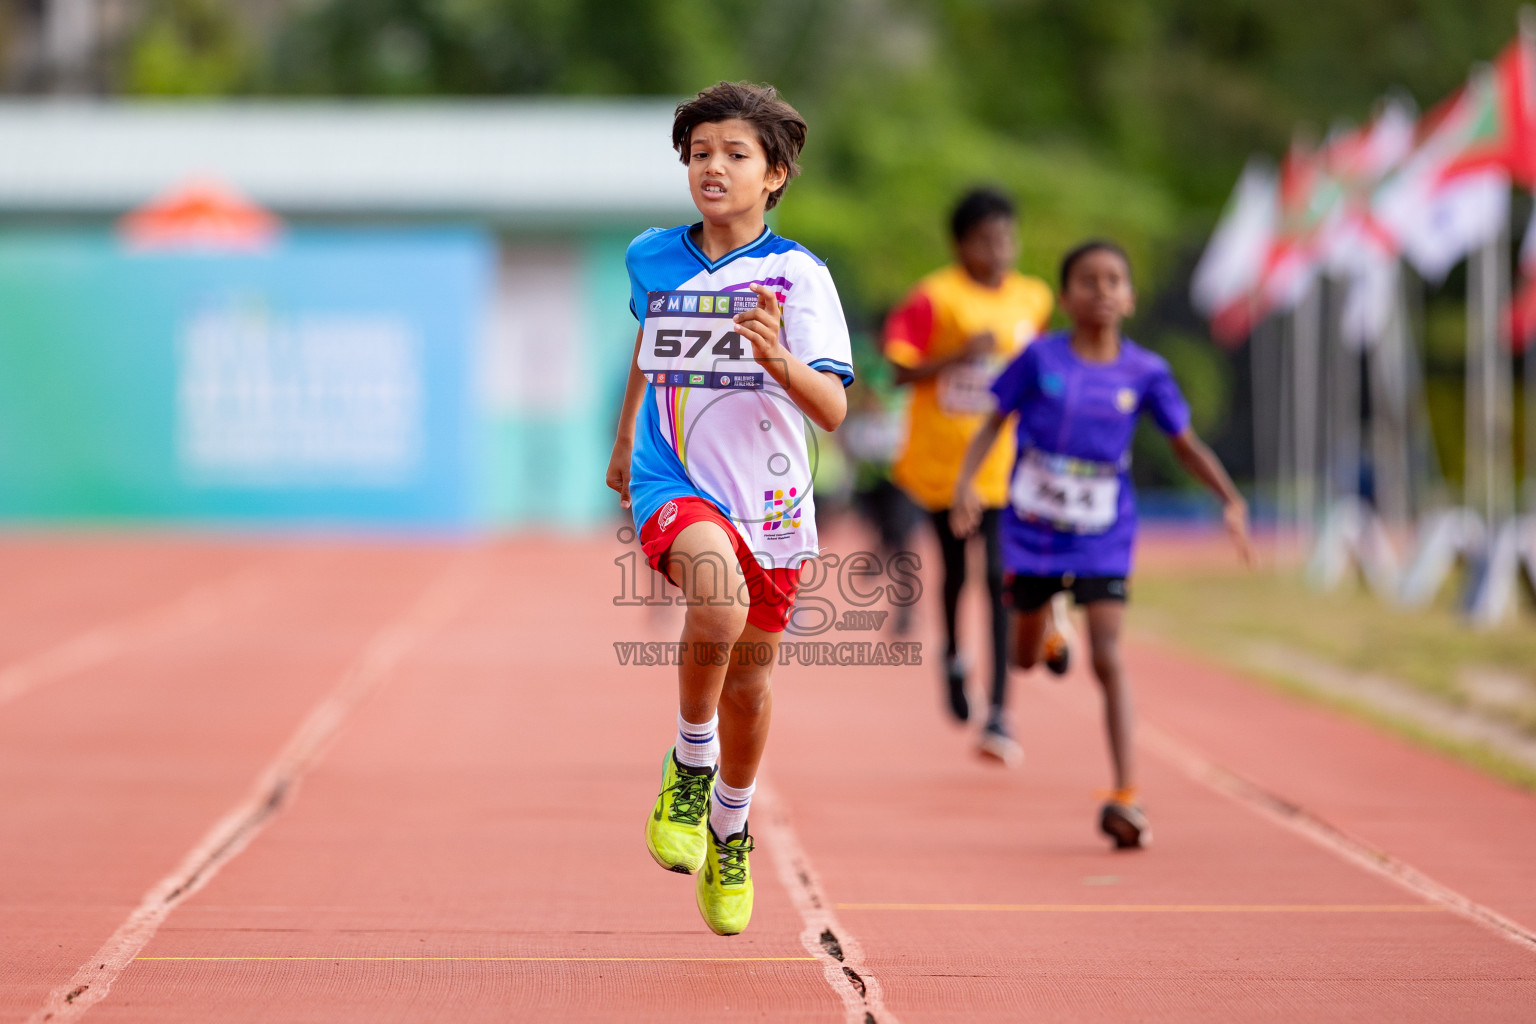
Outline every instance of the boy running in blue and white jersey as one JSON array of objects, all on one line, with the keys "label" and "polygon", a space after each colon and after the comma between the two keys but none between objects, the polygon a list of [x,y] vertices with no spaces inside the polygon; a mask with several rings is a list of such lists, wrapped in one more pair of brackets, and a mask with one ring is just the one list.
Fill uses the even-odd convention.
[{"label": "boy running in blue and white jersey", "polygon": [[646,842],[653,859],[668,870],[698,874],[696,902],[707,924],[717,934],[736,934],[747,926],[753,901],[747,818],[773,705],[769,674],[793,607],[801,563],[818,554],[806,421],[833,431],[846,415],[845,387],[853,382],[850,339],[836,290],[826,266],[805,248],[768,230],[763,216],[782,196],[806,137],[805,121],[770,88],[722,82],[677,107],[672,134],[701,223],[640,234],[626,252],[632,311],[641,324],[607,479],[631,513],[649,563],[682,590],[685,608],[676,741],[664,757],[661,791],[646,821]]},{"label": "boy running in blue and white jersey", "polygon": [[1121,321],[1135,310],[1129,257],[1113,242],[1091,240],[1065,255],[1060,269],[1061,307],[1072,321],[1072,329],[1035,340],[992,384],[999,406],[969,446],[955,489],[952,518],[957,534],[973,531],[982,511],[973,482],[978,467],[1010,413],[1018,412],[1017,453],[1001,530],[1014,625],[1012,641],[1014,663],[1027,669],[1038,662],[1052,595],[1065,590],[1086,610],[1092,666],[1105,695],[1106,722],[1114,769],[1116,792],[1100,813],[1100,827],[1121,849],[1147,846],[1151,829],[1139,804],[1132,753],[1132,713],[1129,687],[1120,660],[1119,639],[1136,534],[1135,498],[1129,472],[1130,449],[1138,416],[1145,411],[1168,438],[1180,463],[1224,503],[1224,521],[1245,561],[1251,561],[1246,504],[1216,457],[1191,429],[1188,407],[1165,361],[1121,335]]}]

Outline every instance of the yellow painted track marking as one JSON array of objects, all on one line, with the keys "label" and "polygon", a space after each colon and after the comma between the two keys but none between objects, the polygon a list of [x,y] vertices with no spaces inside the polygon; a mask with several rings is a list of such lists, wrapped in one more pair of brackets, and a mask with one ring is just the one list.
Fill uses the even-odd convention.
[{"label": "yellow painted track marking", "polygon": [[134,961],[410,961],[528,962],[815,962],[816,958],[807,956],[763,957],[611,957],[499,956],[141,956]]}]

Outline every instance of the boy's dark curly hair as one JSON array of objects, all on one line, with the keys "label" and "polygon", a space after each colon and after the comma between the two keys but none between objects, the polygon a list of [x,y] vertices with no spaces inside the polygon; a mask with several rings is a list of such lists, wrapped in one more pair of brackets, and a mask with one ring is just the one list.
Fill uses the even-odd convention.
[{"label": "boy's dark curly hair", "polygon": [[752,124],[767,158],[769,168],[784,167],[787,171],[786,184],[769,194],[765,209],[776,207],[791,178],[800,173],[797,160],[806,140],[807,125],[799,113],[780,98],[773,86],[722,81],[677,106],[672,133],[673,145],[685,166],[688,162],[692,129],[699,124],[739,119]]}]

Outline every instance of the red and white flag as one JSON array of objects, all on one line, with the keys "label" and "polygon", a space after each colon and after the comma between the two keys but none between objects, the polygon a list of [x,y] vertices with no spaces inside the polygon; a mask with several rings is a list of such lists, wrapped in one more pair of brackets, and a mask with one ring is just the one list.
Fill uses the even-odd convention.
[{"label": "red and white flag", "polygon": [[[1512,105],[1522,117],[1525,130],[1513,143],[1509,159],[1514,180],[1525,188],[1536,191],[1536,43],[1523,20],[1521,34],[1500,61],[1500,73],[1507,84],[1506,91],[1514,97]],[[1517,352],[1525,351],[1536,332],[1536,209],[1534,209],[1521,245],[1518,264],[1520,283],[1512,299],[1509,315],[1508,335],[1511,348]]]},{"label": "red and white flag", "polygon": [[1464,88],[1430,113],[1421,127],[1419,145],[1397,174],[1379,191],[1373,206],[1376,218],[1396,239],[1404,254],[1426,278],[1436,282],[1471,251],[1490,242],[1507,223],[1510,181],[1530,187],[1536,180],[1536,92],[1533,88],[1531,43],[1523,34],[1500,55],[1494,66],[1478,69]]},{"label": "red and white flag", "polygon": [[1331,216],[1339,195],[1324,169],[1319,151],[1297,139],[1276,174],[1263,165],[1250,161],[1198,266],[1192,289],[1193,304],[1210,318],[1214,338],[1225,346],[1239,344],[1266,315],[1294,307],[1309,289],[1317,273],[1319,232]]},{"label": "red and white flag", "polygon": [[1263,315],[1261,291],[1278,222],[1279,199],[1277,174],[1267,160],[1252,157],[1243,171],[1212,236],[1193,274],[1190,297],[1195,308],[1211,322],[1213,335],[1225,344],[1242,340]]},{"label": "red and white flag", "polygon": [[1520,284],[1512,299],[1510,311],[1509,338],[1511,347],[1516,353],[1525,351],[1536,332],[1536,207],[1533,207],[1532,217],[1527,226],[1519,255]]},{"label": "red and white flag", "polygon": [[1344,342],[1358,347],[1372,344],[1384,331],[1394,304],[1398,274],[1398,250],[1394,240],[1372,214],[1372,199],[1377,189],[1412,151],[1416,121],[1410,104],[1397,97],[1387,100],[1369,124],[1357,130],[1336,131],[1325,149],[1325,162],[1329,175],[1342,194],[1334,215],[1321,231],[1319,250],[1323,263],[1332,274],[1347,283],[1341,322]]}]

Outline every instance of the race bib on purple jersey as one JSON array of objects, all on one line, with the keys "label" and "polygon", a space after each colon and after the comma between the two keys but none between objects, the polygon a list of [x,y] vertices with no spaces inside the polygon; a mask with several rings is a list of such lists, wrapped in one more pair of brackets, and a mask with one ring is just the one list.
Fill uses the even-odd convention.
[{"label": "race bib on purple jersey", "polygon": [[1044,453],[1035,448],[1020,453],[1010,489],[1010,500],[1016,514],[1022,519],[1033,519],[1049,523],[1058,530],[1083,534],[1099,534],[1107,531],[1117,522],[1120,484],[1118,467],[1114,464],[1101,463]]}]

